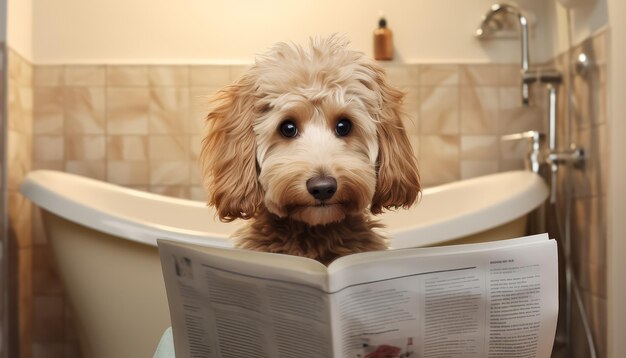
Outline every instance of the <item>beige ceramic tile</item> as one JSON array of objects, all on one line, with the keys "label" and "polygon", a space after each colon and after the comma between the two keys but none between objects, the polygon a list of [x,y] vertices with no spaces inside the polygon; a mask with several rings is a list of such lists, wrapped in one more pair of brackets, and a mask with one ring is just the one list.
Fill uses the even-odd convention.
[{"label": "beige ceramic tile", "polygon": [[491,64],[478,64],[474,65],[460,65],[459,72],[459,85],[484,86],[498,86],[500,82],[499,65]]},{"label": "beige ceramic tile", "polygon": [[523,170],[529,170],[526,166],[524,160],[520,159],[500,159],[499,164],[498,162],[499,171],[502,172],[510,171]]},{"label": "beige ceramic tile", "polygon": [[48,161],[44,160],[35,160],[33,163],[33,170],[37,170],[42,169],[50,170],[63,171],[64,169],[64,164],[65,166],[64,160],[52,160]]},{"label": "beige ceramic tile", "polygon": [[61,296],[36,296],[33,301],[33,314],[34,318],[33,333],[33,339],[39,341],[63,341],[63,320],[64,298]]},{"label": "beige ceramic tile", "polygon": [[63,134],[64,114],[63,87],[34,87],[34,98],[33,133],[36,134]]},{"label": "beige ceramic tile", "polygon": [[65,140],[64,144],[65,158],[67,160],[81,161],[88,160],[102,160],[106,159],[106,144],[104,135],[66,135],[64,139]]},{"label": "beige ceramic tile", "polygon": [[7,133],[7,170],[7,188],[11,190],[17,190],[22,181],[25,176],[31,169],[33,154],[33,146],[32,137],[28,134],[19,133],[15,131],[9,130]]},{"label": "beige ceramic tile", "polygon": [[505,160],[524,160],[527,156],[530,149],[530,144],[525,140],[508,140],[506,141],[500,140],[499,145],[500,149],[499,153],[500,159]]},{"label": "beige ceramic tile", "polygon": [[406,114],[404,123],[406,132],[410,133],[419,134],[419,125],[420,99],[419,97],[420,91],[419,87],[409,87],[405,89],[405,94],[403,106],[403,109]]},{"label": "beige ceramic tile", "polygon": [[467,179],[486,175],[493,174],[498,172],[498,160],[461,160],[461,179]]},{"label": "beige ceramic tile", "polygon": [[202,170],[198,162],[196,161],[191,161],[190,164],[190,184],[193,185],[201,185],[203,181],[203,177]]},{"label": "beige ceramic tile", "polygon": [[33,83],[35,87],[44,86],[61,86],[65,84],[65,67],[61,65],[38,65],[34,67],[34,76]]},{"label": "beige ceramic tile", "polygon": [[[65,329],[64,335],[65,335],[66,348],[65,353],[67,357],[68,353],[68,346],[74,346],[79,349],[78,345],[81,332],[80,332],[77,321],[78,321],[75,311],[71,304],[66,304],[64,309]],[[80,358],[84,355],[80,354],[75,358]],[[66,358],[72,358],[71,354],[70,356]]]},{"label": "beige ceramic tile", "polygon": [[606,265],[607,235],[606,230],[606,197],[585,197],[583,198],[576,198],[573,202],[572,225],[572,257],[574,262],[581,265],[597,265],[601,266]]},{"label": "beige ceramic tile", "polygon": [[386,80],[393,86],[401,88],[414,87],[420,84],[419,69],[419,65],[410,65],[388,64],[383,64],[386,76]]},{"label": "beige ceramic tile", "polygon": [[[592,333],[596,347],[596,353],[597,357],[608,357],[607,352],[607,319],[608,321],[607,312],[607,300],[594,295],[588,292],[583,291],[582,296],[583,300],[583,304]],[[586,355],[588,358],[590,355]]]},{"label": "beige ceramic tile", "polygon": [[105,160],[69,160],[65,162],[65,172],[74,174],[95,179],[99,180],[106,181],[107,178],[106,171],[107,168]]},{"label": "beige ceramic tile", "polygon": [[492,136],[487,135],[483,136],[465,136],[461,136],[461,148],[460,146],[461,159],[468,160],[499,160],[499,137],[494,135]]},{"label": "beige ceramic tile", "polygon": [[425,135],[420,138],[419,160],[420,172],[423,186],[427,187],[455,181],[460,179],[459,141],[459,137],[452,135]]},{"label": "beige ceramic tile", "polygon": [[521,86],[521,69],[519,64],[507,64],[499,66],[499,85],[504,86]]},{"label": "beige ceramic tile", "polygon": [[594,308],[593,313],[592,325],[595,338],[598,343],[597,357],[607,357],[607,346],[608,348],[607,339],[608,335],[607,332],[609,319],[607,313],[607,300],[598,296],[592,295],[591,298],[591,304]]},{"label": "beige ceramic tile", "polygon": [[139,191],[148,192],[149,192],[149,187],[146,183],[145,185],[125,185],[126,188],[128,188]]},{"label": "beige ceramic tile", "polygon": [[576,277],[580,286],[580,288],[602,298],[606,298],[607,292],[607,265],[587,264],[580,264],[575,266]]},{"label": "beige ceramic tile", "polygon": [[607,84],[602,82],[598,76],[600,75],[598,71],[594,75],[594,80],[591,85],[591,99],[590,110],[591,120],[593,124],[598,124],[606,122],[608,118],[607,113]]},{"label": "beige ceramic tile", "polygon": [[591,105],[593,102],[593,98],[596,94],[591,92],[591,80],[593,76],[587,77],[575,76],[573,82],[573,88],[575,101],[572,102],[573,126],[573,130],[578,130],[588,128],[592,125],[594,120]]},{"label": "beige ceramic tile", "polygon": [[594,195],[601,195],[607,193],[608,185],[608,159],[609,153],[607,139],[607,132],[608,128],[606,124],[600,125],[578,131],[574,135],[574,142],[585,150],[586,159],[583,165],[572,172],[573,186],[574,195],[578,197]]},{"label": "beige ceramic tile", "polygon": [[189,159],[190,145],[188,136],[173,136],[155,135],[149,137],[149,155],[150,161],[170,161],[174,160],[181,161],[188,161]]},{"label": "beige ceramic tile", "polygon": [[106,86],[106,67],[103,65],[69,65],[65,67],[65,85],[70,86]]},{"label": "beige ceramic tile", "polygon": [[210,101],[211,97],[215,95],[220,88],[200,88],[194,87],[190,89],[189,101],[190,107],[188,120],[186,124],[186,133],[193,134],[203,133],[204,130],[205,120],[211,108]]},{"label": "beige ceramic tile", "polygon": [[149,181],[149,169],[148,162],[144,161],[130,161],[111,161],[107,162],[107,181],[118,185],[137,186],[147,185]]},{"label": "beige ceramic tile", "polygon": [[7,101],[8,113],[8,130],[15,130],[22,133],[32,133],[33,100],[33,91],[32,87],[19,85],[16,81],[9,81],[8,86],[8,97]]},{"label": "beige ceramic tile", "polygon": [[49,295],[58,296],[64,294],[64,288],[58,273],[55,258],[49,246],[35,246],[33,249],[33,292],[35,296],[45,296]]},{"label": "beige ceramic tile", "polygon": [[28,357],[30,353],[30,338],[33,337],[33,323],[32,276],[32,247],[17,249],[17,300],[18,310],[17,314],[18,330],[17,334],[20,339],[20,352],[23,356]]},{"label": "beige ceramic tile", "polygon": [[457,87],[443,87],[422,87],[420,93],[420,113],[419,122],[421,134],[459,134],[459,91]]},{"label": "beige ceramic tile", "polygon": [[54,341],[46,340],[41,340],[43,341],[35,340],[32,344],[32,358],[66,358],[64,348],[64,344],[60,337],[59,339]]},{"label": "beige ceramic tile", "polygon": [[186,132],[186,123],[189,117],[190,106],[189,103],[189,89],[177,87],[153,87],[150,91],[149,120],[149,129],[150,133],[167,134],[181,134]]},{"label": "beige ceramic tile", "polygon": [[[7,198],[8,218],[10,223],[15,227],[15,223],[16,224],[21,221],[28,223],[30,217],[32,212],[32,203],[25,197],[17,191],[9,190],[7,194]],[[30,230],[25,233],[29,234]]]},{"label": "beige ceramic tile", "polygon": [[148,88],[128,88],[114,87],[107,89],[107,129],[109,134],[127,135],[142,134],[148,134],[149,112],[149,107],[150,97]]},{"label": "beige ceramic tile", "polygon": [[185,86],[189,85],[189,66],[149,66],[149,84],[156,86]]},{"label": "beige ceramic tile", "polygon": [[64,92],[64,105],[65,109],[64,130],[66,134],[103,134],[105,131],[105,92],[104,87],[67,87]]},{"label": "beige ceramic tile", "polygon": [[608,71],[607,69],[608,65],[599,65],[598,67],[597,65],[598,76],[598,80],[600,84],[606,84],[607,82],[607,77]]},{"label": "beige ceramic tile", "polygon": [[461,133],[466,134],[493,134],[497,133],[498,121],[498,87],[462,87],[460,90],[460,123]]},{"label": "beige ceramic tile", "polygon": [[459,82],[459,66],[452,64],[448,65],[440,64],[434,64],[430,65],[419,65],[419,84],[423,86],[444,86],[457,85]]},{"label": "beige ceramic tile", "polygon": [[190,197],[189,186],[164,186],[156,185],[149,187],[149,191],[156,194],[173,197],[182,198],[186,199]]},{"label": "beige ceramic tile", "polygon": [[190,86],[199,86],[220,87],[225,86],[231,83],[230,72],[230,66],[224,65],[199,65],[197,66],[190,66],[189,73]]},{"label": "beige ceramic tile", "polygon": [[38,246],[47,245],[48,241],[45,232],[41,215],[41,209],[36,206],[33,206],[32,215],[32,226],[33,244],[36,249]]},{"label": "beige ceramic tile", "polygon": [[8,67],[9,79],[15,81],[22,86],[32,86],[33,74],[33,65],[18,53],[12,49],[9,49],[8,54]]},{"label": "beige ceramic tile", "polygon": [[192,135],[187,138],[189,143],[190,153],[190,157],[193,163],[198,161],[201,150],[201,148],[203,137],[202,135]]},{"label": "beige ceramic tile", "polygon": [[[408,136],[409,142],[412,148],[412,152],[415,157],[415,158],[419,158],[420,140],[420,135],[410,134]],[[418,163],[418,168],[419,166],[419,161]]]},{"label": "beige ceramic tile", "polygon": [[149,85],[148,66],[134,65],[120,65],[118,66],[112,65],[107,67],[107,86],[124,87],[147,86]]},{"label": "beige ceramic tile", "polygon": [[169,186],[188,185],[189,183],[190,167],[188,162],[174,161],[159,161],[150,163],[150,186],[161,185]]},{"label": "beige ceramic tile", "polygon": [[499,87],[499,102],[500,106],[499,113],[498,130],[500,134],[509,134],[532,130],[544,131],[544,111],[538,106],[522,107],[521,102],[520,87]]},{"label": "beige ceramic tile", "polygon": [[241,77],[250,69],[252,65],[231,65],[230,68],[230,82],[233,83],[239,79]]},{"label": "beige ceramic tile", "polygon": [[34,161],[55,161],[64,159],[64,140],[63,136],[57,136],[39,135],[34,137],[33,146]]},{"label": "beige ceramic tile", "polygon": [[603,31],[590,39],[591,43],[591,49],[590,54],[592,57],[595,65],[604,65],[607,63],[608,55],[607,50],[608,38],[607,31]]},{"label": "beige ceramic tile", "polygon": [[108,160],[113,161],[138,160],[148,160],[148,136],[123,136],[113,135],[107,137],[107,150]]},{"label": "beige ceramic tile", "polygon": [[201,186],[196,185],[192,185],[190,188],[190,199],[193,200],[204,202],[206,202],[208,197],[205,189]]}]

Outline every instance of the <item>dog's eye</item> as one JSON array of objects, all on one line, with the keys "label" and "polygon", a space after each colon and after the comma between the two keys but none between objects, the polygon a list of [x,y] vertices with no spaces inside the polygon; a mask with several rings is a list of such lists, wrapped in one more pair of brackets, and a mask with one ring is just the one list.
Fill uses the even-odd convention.
[{"label": "dog's eye", "polygon": [[283,136],[287,138],[291,138],[295,137],[298,133],[298,131],[297,127],[292,120],[286,120],[285,121],[281,123],[279,128],[280,132]]},{"label": "dog's eye", "polygon": [[343,137],[348,135],[351,131],[352,125],[351,121],[346,118],[341,118],[336,125],[335,129],[335,133],[339,136]]}]

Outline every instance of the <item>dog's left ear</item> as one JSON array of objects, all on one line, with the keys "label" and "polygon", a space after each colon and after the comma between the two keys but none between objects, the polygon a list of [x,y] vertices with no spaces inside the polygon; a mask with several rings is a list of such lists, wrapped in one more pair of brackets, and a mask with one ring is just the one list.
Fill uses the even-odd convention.
[{"label": "dog's left ear", "polygon": [[402,106],[404,94],[391,86],[385,81],[384,72],[377,64],[372,64],[370,70],[374,71],[375,84],[370,84],[379,92],[380,100],[378,111],[378,120],[377,127],[379,150],[377,161],[377,184],[370,209],[373,214],[380,214],[385,209],[407,208],[414,204],[420,192],[420,182],[416,159],[412,150],[402,122],[403,113]]}]

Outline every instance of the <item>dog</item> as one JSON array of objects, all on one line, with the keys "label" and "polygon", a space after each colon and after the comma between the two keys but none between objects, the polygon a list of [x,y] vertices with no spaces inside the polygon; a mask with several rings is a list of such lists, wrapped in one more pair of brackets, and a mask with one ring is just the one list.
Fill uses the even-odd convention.
[{"label": "dog", "polygon": [[311,39],[308,48],[286,43],[275,44],[267,53],[257,56],[253,66],[233,84],[219,91],[212,100],[207,120],[208,133],[202,142],[200,159],[209,206],[214,206],[220,219],[226,223],[241,218],[249,221],[230,237],[238,248],[308,257],[327,265],[335,259],[353,253],[387,249],[387,238],[378,232],[382,225],[371,217],[388,209],[408,208],[416,202],[420,192],[420,185],[416,159],[404,129],[402,105],[404,94],[386,82],[382,67],[363,53],[348,49],[348,41],[338,36]]}]

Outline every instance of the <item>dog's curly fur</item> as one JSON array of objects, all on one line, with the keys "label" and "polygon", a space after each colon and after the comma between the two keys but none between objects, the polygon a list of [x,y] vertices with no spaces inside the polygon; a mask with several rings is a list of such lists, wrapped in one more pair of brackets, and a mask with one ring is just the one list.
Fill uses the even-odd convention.
[{"label": "dog's curly fur", "polygon": [[[215,207],[220,220],[250,219],[249,224],[232,235],[236,246],[254,250],[306,256],[327,264],[336,258],[352,253],[386,249],[386,238],[375,231],[382,226],[371,219],[371,214],[379,214],[385,209],[407,208],[415,202],[420,190],[416,161],[402,123],[402,92],[392,87],[385,81],[383,68],[362,53],[347,49],[347,41],[335,36],[325,39],[313,39],[308,49],[284,43],[277,44],[266,54],[257,57],[255,65],[236,82],[220,91],[212,101],[213,108],[208,115],[208,133],[202,144],[201,159],[209,204]],[[307,180],[320,177],[336,179],[336,190],[330,198],[318,199],[307,189]],[[287,119],[297,127],[297,134],[292,137],[281,134],[281,126]],[[347,136],[338,135],[335,128],[340,120],[353,124]]]}]

